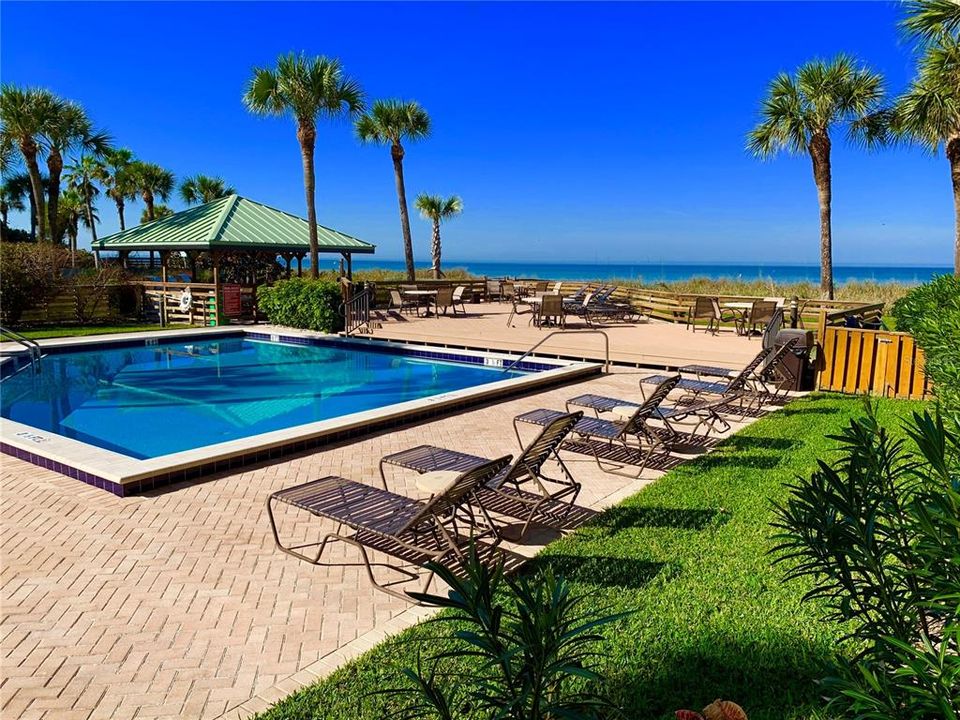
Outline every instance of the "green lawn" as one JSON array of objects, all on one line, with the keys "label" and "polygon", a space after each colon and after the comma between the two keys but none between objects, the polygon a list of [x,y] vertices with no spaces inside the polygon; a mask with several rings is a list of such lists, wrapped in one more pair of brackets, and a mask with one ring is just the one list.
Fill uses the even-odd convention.
[{"label": "green lawn", "polygon": [[[570,536],[549,546],[536,561],[566,575],[598,611],[637,611],[628,619],[607,628],[603,663],[614,697],[625,706],[627,719],[671,719],[676,708],[701,708],[718,697],[739,702],[753,720],[822,718],[815,681],[839,646],[840,626],[819,622],[817,603],[800,603],[806,587],[798,582],[783,584],[781,570],[770,567],[770,499],[784,497],[783,483],[814,468],[817,460],[830,458],[834,443],[826,438],[862,412],[860,399],[822,394],[801,400],[730,438],[713,453],[678,468]],[[397,699],[373,692],[401,684],[400,667],[414,667],[419,642],[437,634],[438,627],[421,625],[383,644],[321,682],[283,700],[259,717],[263,720],[330,718],[387,718],[397,710]],[[880,416],[892,426],[921,403],[881,401]],[[438,643],[421,645],[428,655]]]},{"label": "green lawn", "polygon": [[16,331],[25,337],[33,339],[75,337],[104,334],[188,329],[195,326],[183,325],[175,325],[164,327],[154,324],[134,324],[130,325],[104,326],[54,326],[29,328]]}]

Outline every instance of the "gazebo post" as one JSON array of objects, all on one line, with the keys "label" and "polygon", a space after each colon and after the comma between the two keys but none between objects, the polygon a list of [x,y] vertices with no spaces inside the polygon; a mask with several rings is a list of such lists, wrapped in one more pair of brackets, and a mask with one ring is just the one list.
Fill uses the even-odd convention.
[{"label": "gazebo post", "polygon": [[213,268],[214,300],[214,325],[219,325],[219,320],[220,288],[219,273],[220,254],[219,251],[211,251],[211,255]]},{"label": "gazebo post", "polygon": [[347,279],[352,281],[352,253],[342,253],[342,254],[346,261],[346,275]]},{"label": "gazebo post", "polygon": [[297,276],[302,278],[302,262],[304,257],[304,253],[297,253],[297,262],[298,266],[297,271]]},{"label": "gazebo post", "polygon": [[285,253],[281,256],[284,258],[286,267],[285,270],[285,275],[286,279],[290,279],[291,275],[292,255],[289,253]]}]

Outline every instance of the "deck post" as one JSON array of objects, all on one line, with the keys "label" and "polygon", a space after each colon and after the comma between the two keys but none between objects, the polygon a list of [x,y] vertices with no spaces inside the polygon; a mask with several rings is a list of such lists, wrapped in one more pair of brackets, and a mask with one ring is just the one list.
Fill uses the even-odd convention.
[{"label": "deck post", "polygon": [[213,253],[213,270],[214,292],[214,326],[219,326],[219,321],[220,286],[219,273],[219,253]]},{"label": "deck post", "polygon": [[344,253],[347,265],[347,278],[352,281],[352,253]]},{"label": "deck post", "polygon": [[161,327],[166,327],[167,323],[167,278],[166,267],[161,267],[161,275],[162,285],[160,311],[160,321]]},{"label": "deck post", "polygon": [[297,253],[297,262],[298,266],[297,271],[297,276],[302,278],[302,262],[304,257],[304,253]]}]

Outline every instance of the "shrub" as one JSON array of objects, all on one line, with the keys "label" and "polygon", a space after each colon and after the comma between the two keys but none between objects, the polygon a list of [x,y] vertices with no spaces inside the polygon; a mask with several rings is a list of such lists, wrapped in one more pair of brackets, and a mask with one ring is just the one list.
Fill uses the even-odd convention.
[{"label": "shrub", "polygon": [[926,358],[926,372],[933,382],[935,392],[943,407],[944,413],[960,419],[960,324],[960,276],[943,275],[926,284],[916,288],[894,304],[892,311],[899,329],[911,333],[924,351]]},{"label": "shrub", "polygon": [[960,424],[916,412],[906,429],[914,448],[909,450],[904,440],[895,440],[877,420],[873,407],[869,405],[866,418],[854,420],[836,439],[841,442],[841,457],[833,466],[821,460],[818,471],[790,486],[790,496],[784,504],[776,505],[777,561],[791,564],[787,578],[813,579],[814,586],[805,597],[824,599],[829,610],[824,620],[844,623],[860,651],[851,662],[838,665],[836,675],[823,682],[830,694],[830,710],[842,717],[875,720],[932,720],[936,718],[960,718],[960,561]]},{"label": "shrub", "polygon": [[0,247],[0,317],[4,324],[15,325],[25,310],[45,302],[55,295],[64,285],[63,272],[70,262],[70,253],[65,247],[48,243],[14,243],[2,242]]},{"label": "shrub", "polygon": [[343,330],[343,318],[339,310],[342,300],[339,286],[333,282],[296,278],[278,282],[272,286],[258,288],[258,309],[266,315],[270,322],[275,324],[330,333]]}]

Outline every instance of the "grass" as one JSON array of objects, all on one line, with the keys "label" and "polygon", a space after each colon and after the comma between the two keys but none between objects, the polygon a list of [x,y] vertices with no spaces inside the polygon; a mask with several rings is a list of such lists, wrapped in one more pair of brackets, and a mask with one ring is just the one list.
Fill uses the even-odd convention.
[{"label": "grass", "polygon": [[130,325],[116,325],[102,326],[98,325],[84,326],[46,326],[30,328],[18,329],[18,333],[28,338],[33,339],[72,337],[106,334],[188,329],[195,326],[185,325],[175,325],[164,327],[154,324],[132,324]]},{"label": "grass", "polygon": [[[535,561],[539,567],[551,566],[573,582],[575,591],[589,595],[591,609],[598,612],[636,611],[628,619],[607,628],[601,663],[614,697],[623,704],[628,718],[668,720],[677,708],[701,708],[718,697],[739,702],[753,720],[811,720],[822,716],[816,681],[835,654],[842,651],[840,626],[819,621],[821,609],[815,602],[800,602],[807,587],[800,582],[782,583],[782,569],[770,567],[770,500],[785,498],[783,483],[814,468],[818,459],[829,458],[835,443],[826,439],[863,411],[857,398],[821,394],[803,399],[756,423],[726,441],[715,452],[681,466],[568,537],[550,545]],[[262,720],[300,720],[328,718],[389,718],[403,701],[391,694],[372,694],[402,684],[401,667],[414,667],[421,646],[426,657],[441,645],[437,640],[422,644],[438,631],[434,625],[420,625],[383,643],[320,682],[280,701],[258,718]],[[879,414],[892,426],[922,404],[882,399]]]}]

